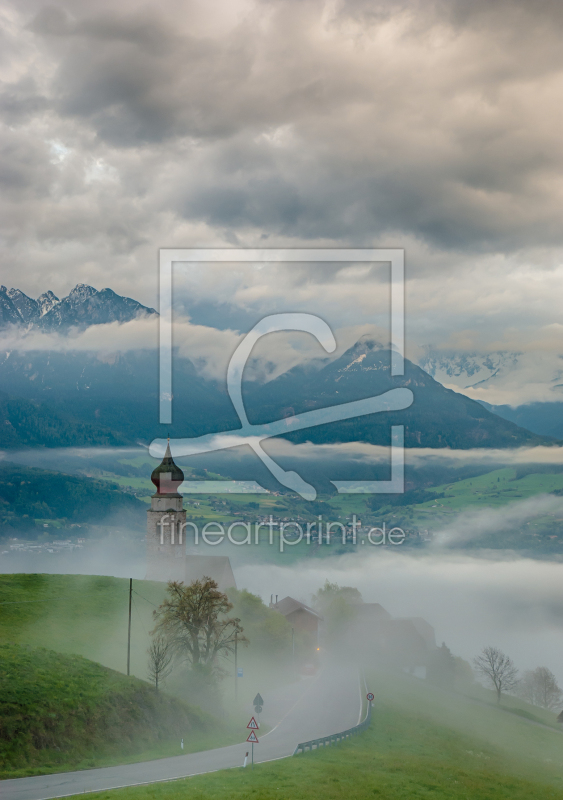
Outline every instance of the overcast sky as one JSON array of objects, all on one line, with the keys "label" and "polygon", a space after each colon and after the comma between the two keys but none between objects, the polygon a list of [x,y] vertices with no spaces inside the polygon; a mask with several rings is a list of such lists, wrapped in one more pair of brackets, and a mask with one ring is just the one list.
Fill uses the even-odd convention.
[{"label": "overcast sky", "polygon": [[[423,343],[460,349],[563,352],[561,299],[563,279],[562,171],[563,4],[544,0],[405,1],[227,0],[223,2],[69,0],[54,4],[24,0],[2,3],[0,51],[0,146],[1,282],[35,296],[49,288],[62,297],[79,281],[113,289],[154,307],[157,303],[157,250],[164,246],[395,246],[407,248],[408,334],[412,349]],[[333,276],[335,294],[370,310],[366,275],[351,272]]]}]

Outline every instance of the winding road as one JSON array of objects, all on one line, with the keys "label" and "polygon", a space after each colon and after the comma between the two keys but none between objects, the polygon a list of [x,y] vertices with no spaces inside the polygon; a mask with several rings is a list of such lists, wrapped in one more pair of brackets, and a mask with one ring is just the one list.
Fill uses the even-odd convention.
[{"label": "winding road", "polygon": [[[264,693],[265,704],[262,721],[273,728],[266,734],[259,737],[259,744],[254,747],[255,763],[285,758],[292,755],[298,743],[338,732],[352,727],[360,721],[362,710],[362,695],[358,673],[353,667],[326,667],[315,677],[282,687],[269,695]],[[126,765],[0,781],[0,795],[3,800],[45,800],[90,792],[170,780],[243,765],[244,756],[251,746],[244,741],[248,732],[244,731],[241,744],[191,754]],[[249,707],[249,719],[252,711]]]}]

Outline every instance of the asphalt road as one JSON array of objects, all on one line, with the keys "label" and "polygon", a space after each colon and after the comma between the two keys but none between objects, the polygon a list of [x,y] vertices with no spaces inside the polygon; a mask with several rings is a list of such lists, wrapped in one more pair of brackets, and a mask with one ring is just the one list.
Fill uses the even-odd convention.
[{"label": "asphalt road", "polygon": [[[353,727],[360,721],[362,695],[357,671],[350,667],[324,668],[318,676],[282,688],[264,697],[263,722],[274,727],[262,737],[258,731],[259,744],[254,746],[254,758],[256,763],[284,758],[292,755],[298,743],[334,733]],[[180,756],[127,765],[0,781],[0,795],[3,800],[41,800],[174,779],[243,765],[245,752],[250,750],[250,745],[244,741],[248,732],[244,732],[241,743],[227,747]]]}]

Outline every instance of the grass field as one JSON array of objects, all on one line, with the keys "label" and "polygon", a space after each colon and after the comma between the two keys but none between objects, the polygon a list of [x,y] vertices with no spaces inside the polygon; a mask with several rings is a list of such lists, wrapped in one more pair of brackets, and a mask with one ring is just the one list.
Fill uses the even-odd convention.
[{"label": "grass field", "polygon": [[[97,576],[33,574],[2,574],[0,578],[0,643],[16,643],[49,648],[63,653],[80,655],[121,672],[126,671],[129,580],[125,579]],[[165,588],[163,584],[144,581],[134,581],[131,647],[131,673],[142,679],[146,678],[146,651],[149,641],[148,631],[153,627],[152,611],[163,599]]]},{"label": "grass field", "polygon": [[182,736],[188,752],[229,742],[231,733],[226,727],[217,737],[216,722],[207,715],[162,692],[157,693],[150,684],[118,673],[82,657],[65,655],[43,648],[33,648],[12,644],[1,644],[0,649],[0,777],[13,777],[120,763],[179,753]]},{"label": "grass field", "polygon": [[[0,574],[0,644],[12,643],[47,648],[66,654],[79,655],[122,673],[126,672],[129,579],[98,576],[33,574]],[[143,680],[147,679],[147,649],[151,640],[149,633],[154,627],[153,611],[164,599],[166,587],[163,583],[133,580],[133,593],[131,641],[131,674]],[[216,709],[209,707],[210,711],[228,712],[236,725],[241,707],[255,696],[259,679],[261,689],[267,682],[261,674],[261,663],[251,642],[249,647],[238,647],[238,664],[244,671],[244,679],[238,682],[238,708],[233,704],[234,682],[229,677],[234,674],[234,658],[230,656],[221,662],[227,676],[221,686]],[[192,698],[182,670],[178,668],[164,684],[165,690],[190,702],[202,702]],[[271,679],[279,681],[280,676],[270,664]]]},{"label": "grass field", "polygon": [[[529,473],[519,477],[517,468],[496,469],[478,476],[433,487],[427,487],[428,491],[446,495],[437,499],[401,508],[409,508],[418,512],[429,513],[434,509],[436,514],[442,510],[457,511],[473,507],[500,507],[516,500],[524,499],[539,494],[563,490],[563,472],[533,472],[532,466]],[[335,519],[355,514],[360,518],[369,510],[366,504],[371,495],[356,494],[354,495],[338,495],[319,498],[328,503],[335,513]],[[258,502],[261,513],[279,512],[284,509],[291,511],[293,505],[291,496],[278,497],[267,494],[248,494],[234,495],[228,497],[229,504],[245,506],[249,501]],[[152,485],[149,478],[124,477],[108,472],[96,477],[136,489],[147,488],[147,496],[151,493]],[[189,495],[185,496],[190,505],[187,510],[191,514],[195,513],[192,502],[201,502],[201,512],[210,510],[212,502],[217,500],[217,495]]]},{"label": "grass field", "polygon": [[[7,665],[1,649],[14,645],[48,649],[68,657],[81,656],[87,658],[94,673],[104,665],[124,675],[127,662],[128,580],[100,576],[28,574],[0,575],[0,684]],[[6,756],[0,758],[0,772],[4,777],[133,762],[181,754],[180,736],[170,737],[164,733],[155,741],[138,740],[134,747],[116,748],[106,751],[95,743],[74,752],[70,758],[51,751],[43,758],[32,758],[28,764],[18,764],[13,760],[6,767]],[[231,744],[241,740],[248,717],[240,708],[255,695],[250,649],[239,648],[239,665],[244,667],[246,680],[240,682],[238,708],[232,704],[233,683],[226,680],[216,706],[221,710],[220,719],[213,719],[207,714],[201,715],[209,724],[195,732],[186,727],[182,733],[185,753]],[[134,580],[131,640],[131,675],[147,681],[147,650],[150,640],[149,632],[154,626],[152,611],[164,598],[165,584]],[[177,671],[164,684],[164,693],[187,700],[189,693],[183,674]],[[70,688],[68,669],[61,669],[58,690],[62,697],[69,697]],[[49,676],[48,670],[37,682],[35,695]],[[7,713],[0,713],[0,740],[3,725],[7,724]],[[136,686],[151,687],[136,680]],[[28,687],[32,695],[33,681]],[[200,704],[199,698],[190,702]]]},{"label": "grass field", "polygon": [[92,800],[178,800],[188,797],[192,800],[366,800],[376,797],[387,800],[555,800],[563,800],[563,734],[534,725],[494,707],[484,707],[458,695],[443,693],[407,676],[383,676],[371,677],[369,683],[376,695],[371,727],[363,734],[341,745],[249,768],[229,770],[172,782],[94,794]]},{"label": "grass field", "polygon": [[[506,696],[499,710],[490,691],[475,688],[473,697],[440,691],[411,676],[370,675],[368,683],[377,696],[372,728],[347,744],[256,767],[254,771],[231,770],[178,782],[108,793],[108,800],[175,800],[186,795],[197,800],[231,797],[281,800],[383,797],[389,800],[424,798],[542,799],[551,797],[563,800],[563,735],[555,730],[555,715]],[[0,581],[0,639],[81,654],[124,672],[127,617],[128,580],[82,576],[32,575],[2,575]],[[178,741],[164,740],[146,744],[127,754],[84,754],[79,767],[151,759],[179,753]],[[228,724],[222,729],[186,737],[186,750],[206,749],[239,740],[238,730]],[[145,678],[146,629],[133,616],[134,673]],[[160,601],[163,585],[134,581],[134,587],[145,600],[144,624],[150,626],[152,606]],[[64,768],[64,760],[55,760],[50,770]]]},{"label": "grass field", "polygon": [[[529,473],[519,478],[516,468],[505,468],[493,471],[477,477],[436,487],[432,490],[447,495],[437,501],[442,507],[454,510],[468,507],[485,505],[493,507],[500,507],[515,500],[524,499],[535,495],[563,489],[563,473]],[[435,505],[430,501],[420,507],[431,507]]]}]

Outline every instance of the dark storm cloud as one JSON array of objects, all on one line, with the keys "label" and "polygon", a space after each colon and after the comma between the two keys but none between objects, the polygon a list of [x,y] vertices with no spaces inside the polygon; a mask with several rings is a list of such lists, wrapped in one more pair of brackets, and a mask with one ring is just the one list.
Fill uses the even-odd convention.
[{"label": "dark storm cloud", "polygon": [[40,10],[29,28],[47,40],[47,46],[58,51],[60,56],[52,88],[61,114],[75,116],[89,122],[103,140],[120,147],[159,142],[174,137],[186,136],[203,137],[212,136],[227,137],[239,128],[235,108],[254,62],[252,36],[240,31],[231,40],[217,42],[207,38],[198,38],[175,30],[172,22],[159,18],[157,11],[140,10],[127,15],[110,12],[74,19],[56,7]]},{"label": "dark storm cloud", "polygon": [[2,120],[11,124],[16,124],[36,115],[50,106],[48,100],[38,92],[37,84],[31,77],[25,76],[17,82],[4,84],[0,93],[0,115]]},{"label": "dark storm cloud", "polygon": [[[550,206],[549,188],[541,184],[551,169],[561,167],[561,150],[532,118],[524,122],[518,113],[545,115],[545,109],[536,108],[524,85],[512,95],[517,80],[530,82],[539,75],[555,79],[561,65],[559,39],[546,26],[561,16],[556,6],[541,2],[533,14],[525,4],[444,3],[342,3],[332,18],[322,2],[298,4],[255,4],[222,36],[203,33],[188,23],[195,6],[187,2],[178,18],[170,6],[109,11],[95,6],[42,7],[29,25],[54,63],[50,94],[61,118],[72,117],[89,126],[104,143],[120,148],[163,145],[166,141],[184,139],[193,143],[185,163],[189,189],[175,209],[180,215],[230,229],[246,227],[297,237],[364,240],[393,232],[408,232],[439,247],[476,249],[519,248],[534,240],[560,244],[558,213]],[[363,21],[357,31],[346,26],[354,19]]]},{"label": "dark storm cloud", "polygon": [[48,193],[53,175],[53,171],[49,163],[48,154],[45,147],[33,138],[23,136],[13,131],[7,131],[0,141],[0,192],[9,193],[11,201],[17,202],[30,196],[44,195]]}]

